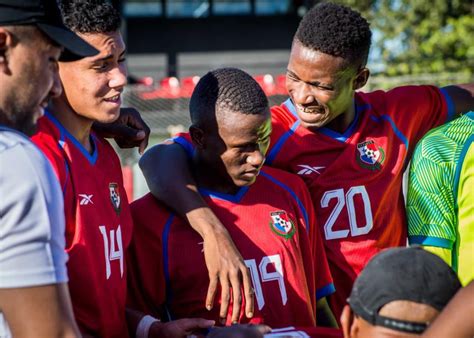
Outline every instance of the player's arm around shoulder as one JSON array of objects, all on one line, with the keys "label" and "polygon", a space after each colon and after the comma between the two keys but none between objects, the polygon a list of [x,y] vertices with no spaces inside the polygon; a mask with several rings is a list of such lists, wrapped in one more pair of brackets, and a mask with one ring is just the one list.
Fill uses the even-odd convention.
[{"label": "player's arm around shoulder", "polygon": [[[229,299],[230,288],[232,288],[234,299],[232,315],[232,321],[238,321],[241,305],[240,289],[244,289],[245,308],[246,316],[250,319],[253,315],[253,306],[254,300],[251,285],[250,274],[240,254],[226,229],[201,196],[198,191],[197,185],[191,171],[188,152],[181,146],[173,141],[150,148],[141,158],[139,164],[151,193],[189,223],[192,228],[200,234],[204,241],[204,255],[209,274],[210,282],[207,296],[205,301],[206,307],[210,310],[213,306],[218,284],[221,283],[221,299]],[[221,318],[226,318],[229,302],[222,302],[220,314]]]},{"label": "player's arm around shoulder", "polygon": [[474,110],[474,83],[470,83],[466,84],[459,84],[447,86],[442,88],[447,94],[451,98],[455,114],[454,118],[455,117],[461,114]]}]

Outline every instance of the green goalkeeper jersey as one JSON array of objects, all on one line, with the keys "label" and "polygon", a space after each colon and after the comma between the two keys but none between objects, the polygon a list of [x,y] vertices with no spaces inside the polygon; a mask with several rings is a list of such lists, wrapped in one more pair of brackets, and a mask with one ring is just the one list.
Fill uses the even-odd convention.
[{"label": "green goalkeeper jersey", "polygon": [[421,244],[431,251],[438,254],[446,260],[458,274],[464,285],[474,279],[474,112],[470,112],[428,133],[417,146],[411,163],[407,205],[408,221],[408,231],[410,244]]}]

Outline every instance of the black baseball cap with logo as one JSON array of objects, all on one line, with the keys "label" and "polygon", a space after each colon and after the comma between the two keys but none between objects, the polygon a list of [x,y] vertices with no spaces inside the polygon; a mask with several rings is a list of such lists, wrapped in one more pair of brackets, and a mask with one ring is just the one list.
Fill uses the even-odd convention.
[{"label": "black baseball cap with logo", "polygon": [[0,26],[14,25],[34,25],[38,28],[53,41],[59,45],[64,47],[68,55],[68,59],[71,59],[71,54],[78,58],[96,55],[98,51],[74,33],[63,24],[59,8],[56,0],[0,0]]},{"label": "black baseball cap with logo", "polygon": [[406,248],[393,248],[385,250],[372,258],[355,281],[348,302],[353,312],[361,317],[372,325],[385,327],[390,329],[409,333],[420,334],[425,330],[429,323],[421,323],[401,320],[380,315],[379,312],[383,306],[393,301],[401,300],[428,305],[439,311],[443,309],[454,295],[461,287],[460,281],[455,273],[442,259],[418,246]]}]

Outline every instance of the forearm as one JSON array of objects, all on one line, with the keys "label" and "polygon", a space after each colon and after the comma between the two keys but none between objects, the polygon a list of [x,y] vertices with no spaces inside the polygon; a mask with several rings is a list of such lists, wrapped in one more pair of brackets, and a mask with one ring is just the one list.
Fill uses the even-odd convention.
[{"label": "forearm", "polygon": [[187,155],[180,145],[176,144],[165,144],[155,146],[147,151],[140,160],[139,164],[151,193],[158,199],[173,210],[180,216],[188,221],[192,228],[198,232],[203,238],[212,233],[217,232],[221,233],[226,231],[219,220],[208,206],[198,191],[196,182],[191,172]]},{"label": "forearm", "polygon": [[317,301],[316,308],[316,310],[317,326],[321,326],[328,327],[338,328],[338,325],[336,320],[333,314],[325,297],[324,297]]},{"label": "forearm", "polygon": [[14,337],[81,337],[73,316],[67,284],[54,284],[45,286],[11,289],[0,289],[0,309],[4,314]]},{"label": "forearm", "polygon": [[468,112],[474,110],[474,83],[469,83],[467,84],[460,84],[448,86],[444,88],[449,95],[453,102],[456,114],[457,115]]},{"label": "forearm", "polygon": [[472,319],[472,315],[474,312],[474,282],[471,282],[470,284],[458,291],[458,292],[443,310],[439,316],[435,320],[428,328],[422,336],[427,338],[444,337],[471,338],[474,336],[474,322]]}]

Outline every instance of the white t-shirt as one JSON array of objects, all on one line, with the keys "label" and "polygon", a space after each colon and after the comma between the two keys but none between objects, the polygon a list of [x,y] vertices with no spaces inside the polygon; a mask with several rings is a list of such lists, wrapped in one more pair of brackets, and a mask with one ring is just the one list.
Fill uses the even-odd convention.
[{"label": "white t-shirt", "polygon": [[[25,135],[0,125],[0,288],[12,288],[37,286],[67,282],[65,243],[63,198],[57,178],[49,162],[41,152]],[[0,337],[9,337],[10,333],[0,312]]]}]

